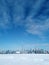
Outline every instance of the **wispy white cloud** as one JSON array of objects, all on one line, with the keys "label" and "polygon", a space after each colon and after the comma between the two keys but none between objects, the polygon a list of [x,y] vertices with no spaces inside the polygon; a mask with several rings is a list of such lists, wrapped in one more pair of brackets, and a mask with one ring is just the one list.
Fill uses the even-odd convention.
[{"label": "wispy white cloud", "polygon": [[3,28],[7,29],[13,27],[13,24],[16,28],[18,25],[23,26],[24,26],[26,30],[26,32],[31,33],[31,34],[39,36],[41,38],[45,38],[46,37],[45,33],[48,34],[46,33],[49,29],[49,1],[47,0],[36,0],[38,1],[34,0],[24,0],[26,1],[20,0],[0,0],[0,28],[1,28],[5,29]]},{"label": "wispy white cloud", "polygon": [[[45,36],[45,32],[49,30],[49,19],[47,19],[44,21],[37,22],[39,21],[36,22],[35,20],[34,20],[30,18],[27,20],[26,19],[27,23],[25,26],[26,26],[26,30],[29,34],[30,33],[34,35],[38,35],[40,38],[44,38]],[[43,22],[43,24],[39,23],[42,22]]]}]

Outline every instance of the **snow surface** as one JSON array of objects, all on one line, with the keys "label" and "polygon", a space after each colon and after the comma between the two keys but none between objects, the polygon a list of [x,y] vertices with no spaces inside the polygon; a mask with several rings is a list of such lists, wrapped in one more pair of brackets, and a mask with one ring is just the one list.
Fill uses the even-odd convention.
[{"label": "snow surface", "polygon": [[0,65],[49,65],[49,55],[47,54],[0,54]]}]

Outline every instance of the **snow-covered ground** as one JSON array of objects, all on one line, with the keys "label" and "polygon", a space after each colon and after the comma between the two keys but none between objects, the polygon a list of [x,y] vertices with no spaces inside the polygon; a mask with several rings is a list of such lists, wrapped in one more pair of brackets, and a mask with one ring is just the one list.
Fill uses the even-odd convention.
[{"label": "snow-covered ground", "polygon": [[4,54],[0,54],[0,65],[49,65],[49,55],[47,54],[6,54],[8,55]]}]

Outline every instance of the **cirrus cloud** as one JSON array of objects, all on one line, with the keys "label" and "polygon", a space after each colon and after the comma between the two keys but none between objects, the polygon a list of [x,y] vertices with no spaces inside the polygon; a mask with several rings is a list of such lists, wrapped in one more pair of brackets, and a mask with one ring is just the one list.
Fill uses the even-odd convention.
[{"label": "cirrus cloud", "polygon": [[[12,27],[13,29],[13,24],[15,28],[19,25],[20,26],[24,26],[25,27],[25,31],[34,35],[36,35],[40,37],[48,37],[46,36],[48,30],[49,33],[48,29],[49,31],[49,0],[24,0],[26,1],[22,0],[0,0],[0,28],[1,28],[5,29],[3,28],[7,29]],[[46,33],[46,34],[45,35],[45,33]]]}]

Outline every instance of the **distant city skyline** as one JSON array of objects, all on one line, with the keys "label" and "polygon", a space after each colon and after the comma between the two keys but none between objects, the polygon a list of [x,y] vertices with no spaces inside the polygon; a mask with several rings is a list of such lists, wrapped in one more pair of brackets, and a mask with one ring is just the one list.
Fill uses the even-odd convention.
[{"label": "distant city skyline", "polygon": [[45,49],[49,50],[49,0],[0,0],[0,49],[17,49],[28,48],[26,49],[33,48],[38,48]]}]

